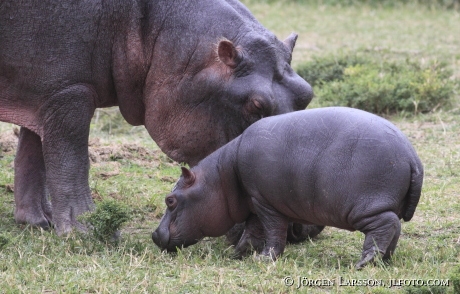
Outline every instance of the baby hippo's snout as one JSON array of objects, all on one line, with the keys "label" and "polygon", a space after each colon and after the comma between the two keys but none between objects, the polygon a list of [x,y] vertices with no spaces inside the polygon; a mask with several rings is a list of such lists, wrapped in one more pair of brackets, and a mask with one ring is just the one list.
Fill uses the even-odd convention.
[{"label": "baby hippo's snout", "polygon": [[152,234],[152,239],[155,244],[160,248],[163,250],[167,250],[169,252],[175,252],[177,247],[173,246],[172,248],[168,248],[169,243],[170,239],[170,234],[168,225],[166,225],[170,222],[164,222],[163,218],[159,226]]},{"label": "baby hippo's snout", "polygon": [[163,235],[161,235],[157,230],[152,233],[152,239],[155,244],[163,250],[165,249],[168,242],[168,239]]}]

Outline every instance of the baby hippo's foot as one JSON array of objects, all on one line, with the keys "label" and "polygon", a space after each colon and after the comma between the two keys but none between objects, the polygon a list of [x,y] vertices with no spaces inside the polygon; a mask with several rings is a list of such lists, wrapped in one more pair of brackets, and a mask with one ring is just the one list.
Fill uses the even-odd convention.
[{"label": "baby hippo's foot", "polygon": [[260,254],[258,254],[254,256],[254,260],[258,262],[262,262],[267,263],[276,261],[276,257],[275,259],[273,259],[269,256],[264,255]]},{"label": "baby hippo's foot", "polygon": [[263,229],[262,225],[256,215],[251,215],[246,221],[244,231],[235,249],[235,258],[241,258],[247,255],[250,251],[254,250],[257,252],[261,252],[265,245],[265,241]]},{"label": "baby hippo's foot", "polygon": [[369,251],[363,252],[361,260],[356,264],[355,268],[358,270],[360,270],[370,263],[374,263],[376,257],[383,256],[383,252],[380,252],[375,246],[370,249]]},{"label": "baby hippo's foot", "polygon": [[245,223],[237,223],[239,224],[235,224],[226,234],[226,239],[228,243],[228,244],[236,246],[239,242],[245,229]]},{"label": "baby hippo's foot", "polygon": [[265,247],[261,254],[256,255],[254,258],[256,261],[267,262],[275,262],[277,258],[281,253],[277,252],[279,251],[272,247]]},{"label": "baby hippo's foot", "polygon": [[312,225],[308,225],[296,223],[289,223],[288,227],[287,236],[287,242],[292,244],[299,243],[304,241],[308,238],[313,238],[317,236],[324,228],[325,226]]},{"label": "baby hippo's foot", "polygon": [[356,265],[356,269],[361,269],[369,263],[373,262],[377,256],[381,256],[384,260],[388,260],[394,252],[400,235],[401,225],[399,218],[394,212],[384,212],[373,217],[366,219],[367,225],[370,229],[365,228],[363,231],[366,235],[363,247],[362,258]]}]

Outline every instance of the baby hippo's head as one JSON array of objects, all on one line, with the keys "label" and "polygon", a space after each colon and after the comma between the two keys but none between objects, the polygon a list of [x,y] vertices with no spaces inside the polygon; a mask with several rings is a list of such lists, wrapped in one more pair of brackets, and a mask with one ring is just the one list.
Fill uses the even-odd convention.
[{"label": "baby hippo's head", "polygon": [[152,234],[153,242],[163,250],[170,252],[175,252],[177,248],[186,247],[195,244],[205,236],[216,237],[224,234],[235,224],[228,216],[227,201],[225,201],[221,192],[220,182],[217,175],[206,176],[198,166],[190,170],[182,166],[182,174],[171,193],[165,197],[165,201],[167,208],[158,228]]}]

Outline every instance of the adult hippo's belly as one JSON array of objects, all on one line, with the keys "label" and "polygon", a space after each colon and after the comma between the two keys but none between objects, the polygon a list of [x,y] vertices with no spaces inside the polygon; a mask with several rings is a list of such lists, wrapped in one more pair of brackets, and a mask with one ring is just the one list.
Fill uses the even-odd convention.
[{"label": "adult hippo's belly", "polygon": [[153,139],[168,156],[177,161],[195,165],[200,160],[241,133],[251,124],[263,117],[304,109],[311,100],[313,94],[310,85],[296,74],[289,65],[297,36],[293,33],[284,41],[280,41],[262,26],[240,2],[231,0],[201,1],[140,0],[136,1],[32,1],[4,0],[0,5],[0,120],[21,126],[19,144],[15,161],[15,218],[18,223],[28,223],[46,228],[53,224],[60,235],[80,226],[77,216],[93,208],[88,181],[88,140],[90,121],[96,107],[118,106],[123,116],[131,125],[144,125]]}]

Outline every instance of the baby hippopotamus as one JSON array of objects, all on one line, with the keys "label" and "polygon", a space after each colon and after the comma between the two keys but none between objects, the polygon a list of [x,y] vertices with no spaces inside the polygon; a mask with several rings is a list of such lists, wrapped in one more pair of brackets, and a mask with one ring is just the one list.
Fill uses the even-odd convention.
[{"label": "baby hippopotamus", "polygon": [[172,252],[178,247],[195,244],[205,236],[215,237],[223,235],[236,223],[246,222],[244,234],[236,247],[237,254],[242,255],[251,247],[261,252],[260,257],[275,259],[284,251],[289,222],[335,227],[352,231],[357,230],[365,234],[362,256],[356,267],[361,268],[380,254],[387,260],[394,252],[401,230],[400,218],[409,221],[413,216],[421,194],[423,178],[423,166],[413,147],[401,131],[388,121],[378,116],[356,109],[341,107],[332,107],[300,111],[262,119],[245,130],[242,134],[207,157],[190,170],[183,167],[181,176],[174,189],[165,199],[167,209],[158,228],[152,235],[152,240],[161,248]]}]

